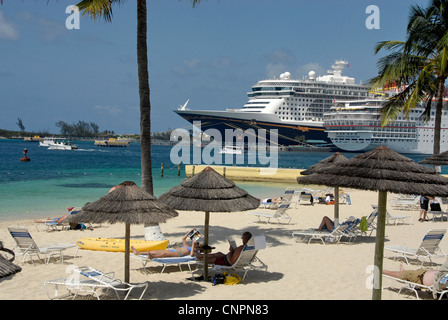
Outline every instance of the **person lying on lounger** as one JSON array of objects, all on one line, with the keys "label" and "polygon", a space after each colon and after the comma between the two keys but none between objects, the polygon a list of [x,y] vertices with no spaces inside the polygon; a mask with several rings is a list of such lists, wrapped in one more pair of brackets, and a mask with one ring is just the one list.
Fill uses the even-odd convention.
[{"label": "person lying on lounger", "polygon": [[331,219],[326,216],[324,216],[318,229],[316,230],[320,231],[325,230],[332,231],[334,227],[334,223]]},{"label": "person lying on lounger", "polygon": [[433,285],[435,277],[438,271],[438,270],[421,269],[413,270],[405,270],[401,264],[400,267],[400,271],[383,270],[383,274],[388,275],[392,277],[411,282],[419,284],[426,286],[430,286]]},{"label": "person lying on lounger", "polygon": [[[38,219],[34,219],[34,222],[37,223],[46,223],[53,222],[60,223],[69,215],[67,214],[60,217],[52,218],[43,219],[43,220]],[[70,213],[74,208],[75,207],[67,207],[68,212]]]},{"label": "person lying on lounger", "polygon": [[[208,255],[208,263],[218,265],[230,266],[234,264],[238,258],[243,249],[247,242],[251,239],[252,235],[250,232],[244,232],[242,236],[242,240],[243,244],[234,249],[231,245],[229,248],[229,252],[226,254],[219,252]],[[198,243],[194,241],[193,246],[193,251],[197,252]],[[201,254],[196,254],[197,260],[203,260],[204,256]]]},{"label": "person lying on lounger", "polygon": [[163,250],[155,250],[143,251],[139,251],[132,246],[131,247],[132,250],[135,255],[148,255],[148,258],[153,258],[176,257],[181,257],[190,255],[193,256],[194,254],[193,250],[193,246],[190,247],[187,242],[187,238],[191,231],[189,232],[183,236],[182,241],[182,246],[175,248]]}]

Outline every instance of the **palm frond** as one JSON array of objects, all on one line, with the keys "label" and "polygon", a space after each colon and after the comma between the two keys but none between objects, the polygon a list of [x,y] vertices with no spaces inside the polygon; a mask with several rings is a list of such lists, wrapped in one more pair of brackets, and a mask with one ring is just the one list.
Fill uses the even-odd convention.
[{"label": "palm frond", "polygon": [[82,14],[86,14],[90,16],[94,20],[102,18],[107,22],[111,22],[113,15],[112,6],[115,4],[119,4],[123,2],[123,0],[83,0],[77,4],[77,5]]}]

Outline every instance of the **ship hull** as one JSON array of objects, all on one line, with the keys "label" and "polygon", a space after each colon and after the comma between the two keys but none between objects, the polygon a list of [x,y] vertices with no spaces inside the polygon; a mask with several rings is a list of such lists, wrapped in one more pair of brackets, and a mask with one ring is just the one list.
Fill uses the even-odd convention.
[{"label": "ship hull", "polygon": [[[270,114],[217,111],[202,111],[180,110],[175,110],[176,113],[191,123],[200,121],[201,130],[215,129],[220,132],[224,142],[226,134],[226,130],[240,129],[244,131],[250,129],[254,129],[258,138],[257,142],[264,140],[264,135],[260,133],[260,129],[266,130],[266,142],[285,146],[303,144],[331,144],[331,140],[328,137],[323,126],[323,122],[311,121],[279,122],[277,116]],[[270,130],[277,130],[278,134],[276,135]]]}]

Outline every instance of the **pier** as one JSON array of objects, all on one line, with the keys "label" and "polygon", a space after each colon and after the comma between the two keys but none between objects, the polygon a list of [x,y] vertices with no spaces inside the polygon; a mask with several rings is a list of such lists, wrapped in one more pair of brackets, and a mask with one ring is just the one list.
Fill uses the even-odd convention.
[{"label": "pier", "polygon": [[[289,169],[279,168],[257,167],[247,167],[225,166],[209,166],[228,179],[234,181],[251,181],[258,182],[262,181],[288,183],[297,183],[296,179],[304,169]],[[188,178],[200,172],[208,166],[206,165],[185,165],[185,171]]]}]

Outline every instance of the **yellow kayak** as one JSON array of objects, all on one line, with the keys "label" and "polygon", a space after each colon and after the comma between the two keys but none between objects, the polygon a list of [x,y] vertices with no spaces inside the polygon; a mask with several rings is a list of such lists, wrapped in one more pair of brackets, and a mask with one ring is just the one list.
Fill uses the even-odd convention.
[{"label": "yellow kayak", "polygon": [[[77,240],[76,244],[82,249],[91,250],[103,251],[116,252],[125,252],[125,239],[99,238],[91,238],[85,237]],[[167,248],[169,241],[167,240],[154,241],[136,240],[131,240],[130,245],[134,247],[139,251],[158,250],[163,250]]]}]

